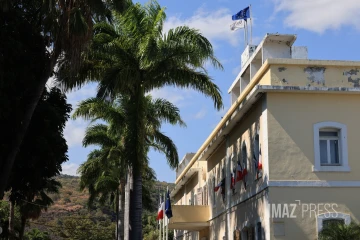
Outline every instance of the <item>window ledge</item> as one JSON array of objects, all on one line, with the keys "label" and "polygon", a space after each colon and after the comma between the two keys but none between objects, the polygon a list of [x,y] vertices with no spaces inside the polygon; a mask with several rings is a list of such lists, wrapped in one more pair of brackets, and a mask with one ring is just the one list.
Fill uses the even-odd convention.
[{"label": "window ledge", "polygon": [[315,172],[350,172],[350,167],[348,166],[317,166],[316,168],[314,165],[312,171]]}]

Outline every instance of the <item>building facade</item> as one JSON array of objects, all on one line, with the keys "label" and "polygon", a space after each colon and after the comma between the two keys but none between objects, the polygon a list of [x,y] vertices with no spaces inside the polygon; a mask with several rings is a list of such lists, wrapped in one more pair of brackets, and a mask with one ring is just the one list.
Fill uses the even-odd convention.
[{"label": "building facade", "polygon": [[171,195],[173,202],[173,218],[170,219],[169,228],[174,229],[176,239],[193,239],[206,240],[231,239],[252,240],[289,239],[294,240],[317,239],[319,231],[332,220],[348,224],[353,221],[358,222],[360,217],[360,150],[357,139],[360,134],[360,113],[359,109],[360,99],[360,62],[340,61],[308,60],[307,48],[292,46],[296,39],[296,35],[267,34],[259,45],[247,47],[241,57],[242,69],[229,90],[232,106],[197,152],[186,155],[178,167],[176,175],[176,186]]}]

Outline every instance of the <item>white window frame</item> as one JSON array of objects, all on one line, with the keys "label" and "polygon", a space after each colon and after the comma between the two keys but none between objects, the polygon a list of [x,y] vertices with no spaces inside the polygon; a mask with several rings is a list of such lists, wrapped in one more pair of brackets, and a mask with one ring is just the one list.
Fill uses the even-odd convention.
[{"label": "white window frame", "polygon": [[[347,129],[346,125],[341,123],[335,122],[321,122],[314,124],[313,128],[314,132],[313,131],[314,139],[314,160],[313,172],[323,171],[328,172],[334,171],[341,172],[349,172],[350,168],[348,162],[348,156],[347,133]],[[340,165],[321,165],[320,152],[320,141],[319,132],[323,129],[329,129],[329,128],[333,129],[337,129],[339,133],[339,145],[338,143],[339,151],[339,159]]]},{"label": "white window frame", "polygon": [[351,223],[351,218],[350,214],[348,214],[337,212],[326,212],[328,213],[319,214],[317,217],[317,230],[319,234],[322,231],[323,227],[323,222],[327,220],[344,220],[344,222],[347,226],[348,225]]},{"label": "white window frame", "polygon": [[[342,164],[341,159],[341,151],[340,140],[341,142],[340,135],[340,130],[336,128],[323,128],[319,130],[319,135],[322,132],[336,133],[336,136],[319,136],[319,140],[320,141],[326,141],[327,159],[327,164],[321,163],[322,166],[327,165],[333,166],[332,165],[338,166]],[[338,155],[337,157],[339,161],[339,163],[331,163],[331,159],[332,155],[331,154],[331,150],[330,141],[331,141],[334,140],[338,142],[337,147]],[[321,157],[321,146],[320,148],[320,159]]]}]

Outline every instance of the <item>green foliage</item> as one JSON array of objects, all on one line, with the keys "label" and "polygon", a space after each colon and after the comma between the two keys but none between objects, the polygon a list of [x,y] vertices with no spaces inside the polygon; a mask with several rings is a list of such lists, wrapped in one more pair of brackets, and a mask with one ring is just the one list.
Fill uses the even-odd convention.
[{"label": "green foliage", "polygon": [[[128,161],[125,149],[124,134],[127,131],[130,121],[127,114],[131,105],[130,98],[126,97],[120,97],[113,103],[94,98],[85,100],[80,103],[78,108],[74,111],[74,117],[83,117],[92,121],[103,120],[108,124],[99,124],[95,123],[87,128],[83,143],[85,146],[90,145],[95,145],[101,148],[94,150],[88,155],[88,159],[79,169],[81,176],[81,188],[88,188],[90,194],[89,203],[90,207],[95,198],[99,198],[100,203],[110,198],[114,200],[118,190],[120,182],[125,178],[125,174],[124,170],[132,163]],[[170,165],[175,166],[178,161],[177,149],[172,140],[160,132],[160,127],[162,122],[184,125],[179,113],[179,109],[171,103],[163,99],[153,99],[147,95],[145,105],[146,135],[147,149],[152,148],[161,152],[165,153]],[[144,209],[154,210],[154,203],[151,198],[153,184],[156,178],[154,171],[147,164],[147,159],[144,163],[142,172],[143,182],[143,192],[142,196]]]},{"label": "green foliage", "polygon": [[89,219],[65,219],[62,224],[61,227],[57,228],[57,235],[63,238],[71,240],[110,240],[114,239],[115,224],[108,222],[95,222]]},{"label": "green foliage", "polygon": [[35,219],[39,217],[43,209],[45,209],[54,202],[49,196],[48,193],[57,193],[61,184],[53,178],[61,173],[61,164],[68,160],[67,152],[68,148],[63,135],[63,131],[71,110],[71,106],[67,104],[65,94],[64,96],[58,88],[53,88],[49,91],[45,90],[39,103],[36,108],[31,122],[14,164],[7,187],[10,192],[9,199],[15,203],[20,209],[22,220],[22,230],[19,235],[22,236],[27,218]]},{"label": "green foliage", "polygon": [[111,21],[111,10],[123,11],[127,6],[127,0],[65,0],[61,1],[49,0],[32,0],[28,1],[20,0],[6,1],[1,0],[0,5],[1,16],[0,21],[0,37],[1,41],[0,50],[0,117],[2,137],[0,141],[0,198],[3,198],[8,178],[18,152],[37,105],[48,80],[53,74],[59,58],[64,59],[72,63],[68,69],[76,75],[84,54],[88,49],[92,34],[94,20]]},{"label": "green foliage", "polygon": [[[143,239],[146,240],[155,240],[159,239],[159,235],[160,233],[159,228],[159,224],[157,220],[156,221],[156,216],[157,216],[156,212],[149,212],[145,211],[143,214],[142,219],[143,232],[144,236]],[[169,230],[168,233],[168,240],[172,240],[174,239],[174,235],[173,230]]]},{"label": "green foliage", "polygon": [[[10,214],[9,207],[9,202],[7,201],[0,201],[0,226],[3,230],[3,231],[0,235],[0,239],[7,239],[9,235],[8,229],[9,223],[9,212]],[[21,218],[18,206],[16,209],[15,207],[14,218],[14,231],[17,236],[20,231],[21,227],[21,222],[20,218]]]},{"label": "green foliage", "polygon": [[[69,70],[72,63],[64,60],[60,65],[60,70],[57,77],[65,82],[66,87],[71,88],[96,79],[99,83],[97,97],[112,100],[109,104],[113,104],[119,99],[123,102],[124,124],[116,126],[122,126],[123,150],[126,162],[125,166],[130,166],[134,174],[134,193],[131,207],[133,212],[132,225],[132,238],[141,238],[141,221],[143,185],[142,176],[144,166],[148,165],[147,152],[151,147],[165,154],[170,167],[175,168],[179,160],[175,146],[169,138],[160,132],[160,126],[148,121],[147,115],[149,111],[146,94],[154,89],[170,85],[183,88],[193,88],[213,100],[215,108],[220,109],[223,105],[219,88],[212,81],[205,68],[205,63],[209,63],[216,68],[222,68],[220,62],[215,58],[212,46],[208,40],[196,30],[184,26],[171,29],[167,33],[163,33],[163,25],[166,17],[164,9],[154,0],[145,5],[133,4],[122,14],[114,13],[114,24],[103,22],[95,26],[92,48],[85,61],[80,72],[75,77]],[[95,113],[87,110],[78,115],[89,117]],[[160,115],[156,112],[152,116],[154,120]],[[161,117],[154,123],[163,123]],[[111,116],[104,113],[104,117]],[[157,104],[162,105],[161,100]],[[173,124],[170,119],[166,118]],[[109,112],[101,110],[105,113]]]},{"label": "green foliage", "polygon": [[360,225],[355,223],[351,223],[348,225],[343,224],[339,223],[331,223],[323,229],[320,233],[319,236],[319,240],[360,240]]},{"label": "green foliage", "polygon": [[[24,112],[28,108],[29,100],[36,84],[38,83],[43,73],[46,62],[46,58],[45,54],[46,48],[44,41],[39,28],[28,20],[29,15],[35,12],[38,7],[35,0],[28,4],[28,1],[21,1],[25,9],[26,7],[27,13],[15,6],[20,2],[15,0],[10,2],[8,11],[3,12],[0,5],[0,12],[1,16],[0,21],[0,37],[1,41],[0,50],[0,123],[0,131],[2,135],[0,139],[0,172],[4,167],[6,158],[11,150],[13,142],[15,141],[17,131],[23,123]],[[0,185],[5,183],[0,182]],[[3,196],[1,191],[0,196]],[[15,5],[13,9],[12,4]]]},{"label": "green foliage", "polygon": [[51,239],[48,232],[43,232],[38,229],[34,228],[36,229],[31,229],[31,231],[27,232],[24,237],[25,237],[26,240],[51,240]]}]

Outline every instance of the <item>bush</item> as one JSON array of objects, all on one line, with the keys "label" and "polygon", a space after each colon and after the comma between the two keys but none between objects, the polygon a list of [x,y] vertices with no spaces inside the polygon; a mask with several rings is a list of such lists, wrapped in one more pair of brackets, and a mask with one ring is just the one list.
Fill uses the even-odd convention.
[{"label": "bush", "polygon": [[25,239],[28,240],[51,240],[51,239],[48,232],[43,232],[38,229],[34,228],[36,229],[33,229],[25,234]]},{"label": "bush", "polygon": [[320,232],[319,236],[319,240],[360,240],[360,225],[353,223],[347,225],[339,223],[331,223]]}]

